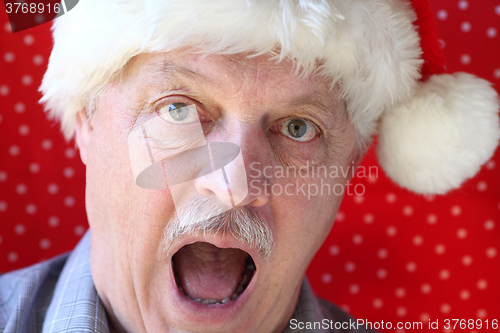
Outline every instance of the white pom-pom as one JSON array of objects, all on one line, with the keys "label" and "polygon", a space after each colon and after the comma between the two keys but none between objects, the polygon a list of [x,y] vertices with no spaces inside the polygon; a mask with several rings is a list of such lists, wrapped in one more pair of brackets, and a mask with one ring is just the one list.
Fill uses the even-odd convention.
[{"label": "white pom-pom", "polygon": [[421,194],[442,194],[459,187],[466,180],[474,176],[485,162],[490,159],[498,144],[500,137],[500,130],[498,114],[499,105],[498,95],[489,82],[466,73],[458,73],[451,75],[434,75],[426,82],[421,84],[409,104],[395,108],[381,119],[377,152],[379,162],[389,177],[401,186]]}]

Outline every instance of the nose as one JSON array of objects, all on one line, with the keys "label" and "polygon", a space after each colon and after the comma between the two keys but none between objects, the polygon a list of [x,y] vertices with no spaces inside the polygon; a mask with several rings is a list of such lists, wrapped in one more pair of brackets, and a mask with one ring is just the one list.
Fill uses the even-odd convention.
[{"label": "nose", "polygon": [[215,197],[229,207],[241,207],[246,206],[257,207],[264,206],[269,200],[268,182],[260,177],[254,177],[250,171],[247,174],[247,169],[252,165],[259,165],[263,163],[266,155],[255,151],[260,146],[262,151],[262,146],[256,144],[254,136],[251,144],[246,143],[247,138],[237,140],[233,137],[230,142],[212,142],[208,143],[209,148],[212,172],[202,177],[197,178],[195,185],[197,191],[202,195],[208,197]]}]

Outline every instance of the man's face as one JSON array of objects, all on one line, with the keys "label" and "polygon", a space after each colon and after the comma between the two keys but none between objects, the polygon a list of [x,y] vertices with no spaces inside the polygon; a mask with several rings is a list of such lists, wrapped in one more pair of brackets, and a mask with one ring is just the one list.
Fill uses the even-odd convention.
[{"label": "man's face", "polygon": [[[264,56],[256,57],[211,55],[203,56],[180,52],[141,55],[127,65],[125,75],[114,81],[106,92],[89,122],[81,114],[77,129],[77,139],[87,171],[86,206],[92,235],[91,266],[94,282],[115,330],[159,332],[176,331],[213,332],[270,332],[283,330],[293,313],[307,266],[330,231],[342,197],[342,190],[352,172],[356,132],[336,91],[321,77],[294,75],[292,64],[286,61],[276,64]],[[224,160],[224,177],[194,176],[189,184],[197,201],[187,198],[183,207],[169,188],[149,189],[136,185],[137,167],[141,163],[133,151],[147,135],[134,135],[155,117],[172,116],[164,128],[154,129],[172,137],[184,132],[192,125],[175,122],[190,113],[201,127],[203,144],[181,143],[181,152],[205,145],[212,147],[210,158],[215,158],[213,147],[228,142],[241,153],[241,164]],[[187,233],[172,230],[183,208],[184,223],[195,223],[196,215],[188,212],[202,210],[208,206],[224,206],[220,228],[204,229],[196,227]],[[173,175],[177,172],[196,172],[207,168],[198,164],[196,153],[173,160],[167,146],[163,157],[161,146],[153,146],[155,160],[163,159],[162,167]],[[241,222],[256,236],[253,242],[244,237]],[[240,200],[228,200],[228,189],[235,198],[238,192],[246,195]],[[259,247],[265,241],[264,232],[271,241],[266,251]],[[240,188],[230,187],[231,180],[235,180]]]}]

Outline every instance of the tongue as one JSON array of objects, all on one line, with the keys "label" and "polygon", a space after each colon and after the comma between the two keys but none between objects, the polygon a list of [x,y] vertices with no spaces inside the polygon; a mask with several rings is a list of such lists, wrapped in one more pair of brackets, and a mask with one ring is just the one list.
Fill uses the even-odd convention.
[{"label": "tongue", "polygon": [[248,254],[242,250],[231,248],[222,249],[208,243],[198,242],[183,247],[174,255],[173,259],[174,271],[179,281],[179,285],[183,288],[185,293],[193,299],[213,299],[220,301],[233,295],[243,275],[245,264]]}]

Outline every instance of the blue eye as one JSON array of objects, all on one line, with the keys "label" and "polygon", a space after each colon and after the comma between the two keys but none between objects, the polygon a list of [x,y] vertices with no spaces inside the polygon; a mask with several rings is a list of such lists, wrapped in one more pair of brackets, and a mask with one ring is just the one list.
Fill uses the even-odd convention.
[{"label": "blue eye", "polygon": [[191,123],[195,121],[199,121],[198,111],[194,105],[188,105],[184,103],[172,103],[162,107],[159,111],[157,111],[158,115],[163,119],[168,122],[173,123]]},{"label": "blue eye", "polygon": [[175,103],[168,105],[168,111],[171,118],[177,121],[181,121],[185,119],[189,114],[189,110],[187,109],[187,105],[183,103]]},{"label": "blue eye", "polygon": [[299,118],[295,118],[283,122],[280,126],[280,132],[284,135],[296,141],[306,142],[312,140],[317,135],[317,131],[316,127],[309,122],[305,120]]}]

